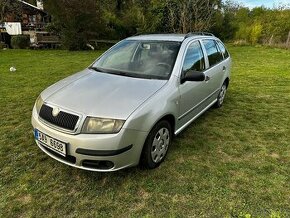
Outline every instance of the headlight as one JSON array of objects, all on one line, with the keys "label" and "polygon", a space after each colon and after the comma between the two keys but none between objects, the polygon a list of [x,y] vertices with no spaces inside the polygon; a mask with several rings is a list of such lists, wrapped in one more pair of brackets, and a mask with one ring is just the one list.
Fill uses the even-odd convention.
[{"label": "headlight", "polygon": [[96,134],[101,133],[105,134],[112,133],[118,133],[121,129],[125,121],[126,120],[109,119],[105,118],[101,118],[87,117],[82,128],[82,133],[87,133],[91,134],[95,133]]},{"label": "headlight", "polygon": [[44,102],[41,97],[40,95],[39,95],[35,103],[36,110],[39,115],[39,112]]}]

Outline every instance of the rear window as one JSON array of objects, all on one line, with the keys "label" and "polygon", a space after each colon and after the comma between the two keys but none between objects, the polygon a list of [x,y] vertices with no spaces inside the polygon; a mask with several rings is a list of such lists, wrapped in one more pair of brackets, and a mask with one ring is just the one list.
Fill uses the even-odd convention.
[{"label": "rear window", "polygon": [[221,52],[222,52],[224,59],[228,58],[229,56],[229,54],[225,47],[220,41],[216,41]]},{"label": "rear window", "polygon": [[203,40],[203,43],[205,47],[208,57],[210,67],[218,63],[223,60],[223,58],[222,54],[217,47],[217,46],[214,40],[209,40]]}]

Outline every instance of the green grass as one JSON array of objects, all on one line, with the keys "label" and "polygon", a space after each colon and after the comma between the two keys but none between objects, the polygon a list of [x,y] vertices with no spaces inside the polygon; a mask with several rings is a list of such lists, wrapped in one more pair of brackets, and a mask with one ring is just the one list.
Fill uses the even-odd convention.
[{"label": "green grass", "polygon": [[[115,216],[124,217],[129,216],[138,217],[142,216],[153,217],[251,217],[290,217],[290,61],[290,52],[285,50],[259,47],[228,47],[233,58],[232,79],[225,104],[221,109],[211,109],[192,124],[174,140],[166,160],[158,169],[149,171],[132,168],[113,173],[100,173],[83,171],[62,164],[50,158],[37,147],[33,139],[30,121],[32,107],[36,98],[40,92],[51,84],[86,67],[101,53],[99,52],[35,51],[29,50],[12,50],[0,51],[0,217],[46,217],[67,216],[72,217]],[[9,72],[10,66],[15,66],[18,70],[14,73]]]}]

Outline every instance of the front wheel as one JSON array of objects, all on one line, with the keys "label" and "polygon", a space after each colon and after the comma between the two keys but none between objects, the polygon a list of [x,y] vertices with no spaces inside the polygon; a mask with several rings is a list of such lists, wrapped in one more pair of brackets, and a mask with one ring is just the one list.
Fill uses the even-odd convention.
[{"label": "front wheel", "polygon": [[224,82],[220,90],[219,94],[217,98],[217,101],[214,106],[217,108],[220,108],[222,105],[224,101],[227,89],[227,85],[226,82]]},{"label": "front wheel", "polygon": [[162,120],[156,124],[150,132],[145,142],[142,153],[140,163],[141,166],[148,169],[153,169],[159,166],[164,160],[168,150],[170,143],[171,145],[172,135],[172,128],[169,122],[165,120]]}]

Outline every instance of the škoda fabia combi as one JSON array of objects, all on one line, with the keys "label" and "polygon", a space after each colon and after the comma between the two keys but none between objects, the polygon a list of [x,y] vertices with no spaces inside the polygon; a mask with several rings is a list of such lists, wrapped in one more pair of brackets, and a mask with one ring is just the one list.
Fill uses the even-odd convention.
[{"label": "\u0161koda fabia combi", "polygon": [[44,90],[39,96],[33,109],[32,118],[35,140],[40,149],[48,155],[57,160],[68,165],[83,169],[95,171],[113,171],[139,164],[146,168],[156,168],[165,158],[173,136],[179,133],[206,110],[212,106],[220,107],[223,103],[230,78],[230,71],[231,59],[223,43],[217,38],[210,34],[204,33],[193,33],[185,35],[166,34],[162,35],[145,35],[130,37],[118,43],[102,55],[88,68],[58,82]]}]

